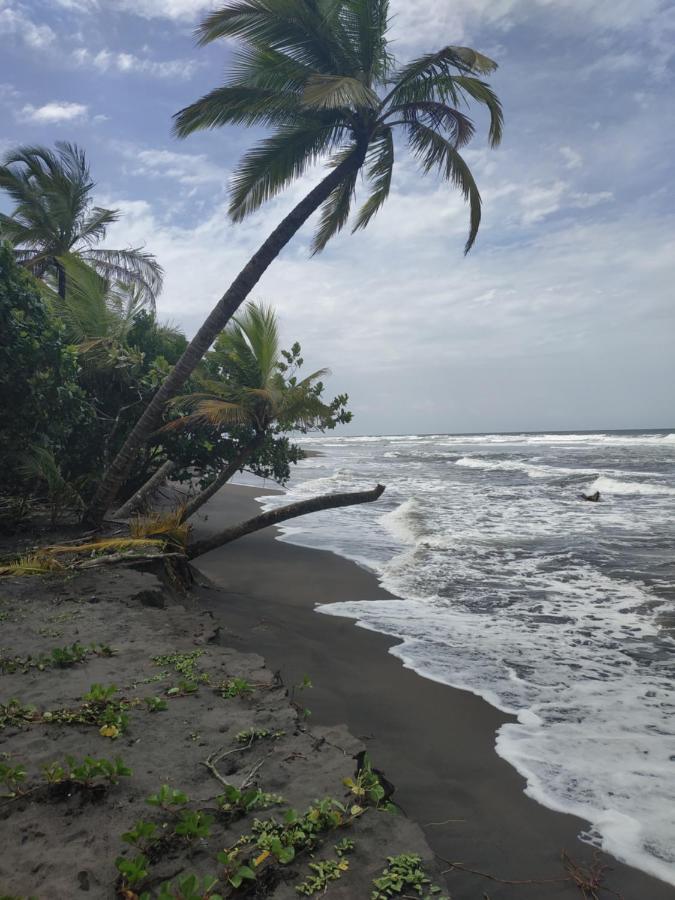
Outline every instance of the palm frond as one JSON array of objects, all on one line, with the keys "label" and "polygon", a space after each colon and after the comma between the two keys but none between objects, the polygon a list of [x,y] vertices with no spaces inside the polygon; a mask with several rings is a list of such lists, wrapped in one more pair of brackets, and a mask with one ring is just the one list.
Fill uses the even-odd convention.
[{"label": "palm frond", "polygon": [[481,220],[481,197],[470,169],[453,144],[432,129],[420,123],[409,123],[409,140],[412,152],[420,160],[425,174],[434,169],[438,170],[443,178],[453,183],[461,192],[470,207],[470,229],[464,252],[468,253],[475,240]]},{"label": "palm frond", "polygon": [[129,248],[121,250],[111,250],[99,248],[88,248],[79,255],[100,275],[110,281],[115,281],[129,288],[135,287],[139,289],[147,305],[154,311],[156,299],[161,290],[163,282],[163,270],[155,256],[139,248]]},{"label": "palm frond", "polygon": [[367,165],[367,176],[372,185],[372,191],[356,216],[353,231],[366,227],[384,203],[389,195],[392,180],[394,160],[394,142],[392,133],[390,128],[385,128],[369,149],[366,161]]},{"label": "palm frond", "polygon": [[370,88],[358,79],[350,76],[316,74],[311,76],[307,82],[302,95],[302,103],[306,108],[315,109],[338,109],[342,108],[355,109],[362,108],[377,109],[380,101],[378,95]]},{"label": "palm frond", "polygon": [[300,176],[338,141],[343,131],[339,123],[325,123],[319,119],[310,120],[295,127],[291,126],[282,128],[250,150],[241,160],[232,179],[229,213],[233,221],[240,221],[282,190],[292,181]]},{"label": "palm frond", "polygon": [[180,505],[176,508],[168,511],[157,512],[150,515],[135,517],[129,522],[129,531],[133,538],[140,539],[153,539],[161,544],[168,543],[184,549],[187,545],[191,526],[187,522],[183,522],[185,511],[185,505]]},{"label": "palm frond", "polygon": [[491,147],[496,147],[501,141],[503,133],[503,112],[501,104],[496,94],[486,82],[467,76],[454,76],[453,81],[460,89],[474,99],[486,106],[490,115],[490,122],[489,139]]},{"label": "palm frond", "polygon": [[[348,219],[355,191],[359,170],[355,168],[346,174],[342,180],[333,190],[321,208],[319,224],[312,243],[311,252],[313,256],[322,251],[330,239],[343,228]],[[332,165],[336,167],[358,151],[354,146],[338,153],[332,161]]]},{"label": "palm frond", "polygon": [[105,237],[107,227],[119,219],[120,211],[106,209],[98,207],[94,207],[82,222],[79,231],[79,239],[89,246],[101,240]]}]

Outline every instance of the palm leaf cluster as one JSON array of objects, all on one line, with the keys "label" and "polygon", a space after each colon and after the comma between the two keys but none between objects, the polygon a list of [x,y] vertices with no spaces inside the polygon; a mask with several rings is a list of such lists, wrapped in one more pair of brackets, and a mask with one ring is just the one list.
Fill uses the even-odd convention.
[{"label": "palm leaf cluster", "polygon": [[242,426],[252,427],[257,434],[266,433],[274,425],[284,428],[311,428],[331,413],[331,408],[320,400],[321,380],[328,373],[326,369],[316,371],[301,380],[283,375],[283,352],[280,348],[277,317],[271,308],[261,304],[249,303],[241,316],[234,318],[219,338],[207,362],[209,373],[200,378],[202,390],[176,399],[172,405],[185,413],[165,426],[172,429],[207,425],[221,431]]},{"label": "palm leaf cluster", "polygon": [[360,170],[364,170],[369,195],[354,217],[353,230],[365,227],[385,202],[391,189],[395,154],[404,142],[425,173],[434,172],[460,190],[470,207],[470,228],[465,251],[474,244],[481,217],[481,198],[475,181],[461,151],[473,137],[475,126],[465,111],[470,104],[483,105],[490,116],[489,143],[496,147],[502,136],[502,112],[499,99],[483,77],[493,72],[497,63],[470,48],[448,45],[403,65],[397,64],[388,46],[389,0],[232,0],[206,17],[197,32],[201,45],[220,39],[238,39],[238,44],[226,83],[176,114],[175,127],[178,136],[224,125],[266,126],[273,131],[244,155],[232,177],[230,215],[236,222],[246,217],[324,158],[334,167],[346,162],[343,178],[323,204],[312,250],[317,253],[349,220]]},{"label": "palm leaf cluster", "polygon": [[15,247],[19,261],[40,277],[51,274],[57,276],[59,293],[65,298],[67,278],[66,260],[75,256],[109,283],[136,290],[146,304],[153,306],[162,285],[162,270],[155,257],[139,248],[112,250],[96,246],[105,238],[107,227],[119,219],[119,211],[94,206],[90,196],[94,186],[84,152],[74,144],[58,142],[55,150],[37,146],[24,146],[7,153],[0,167],[0,189],[5,191],[14,205],[10,215],[0,214],[0,239],[7,240]]}]

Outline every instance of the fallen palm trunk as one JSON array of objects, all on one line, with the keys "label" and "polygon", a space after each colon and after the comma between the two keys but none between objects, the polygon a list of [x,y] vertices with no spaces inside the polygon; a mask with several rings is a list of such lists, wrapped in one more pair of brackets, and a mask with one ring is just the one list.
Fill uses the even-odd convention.
[{"label": "fallen palm trunk", "polygon": [[139,508],[145,499],[155,493],[167,479],[176,467],[176,463],[171,460],[166,460],[157,470],[139,489],[115,514],[114,519],[127,519],[135,510]]},{"label": "fallen palm trunk", "polygon": [[336,493],[323,495],[294,503],[269,511],[226,529],[207,539],[196,542],[188,547],[188,558],[192,559],[251,533],[296,517],[319,511],[377,501],[386,488],[382,485],[378,485],[370,491]]}]

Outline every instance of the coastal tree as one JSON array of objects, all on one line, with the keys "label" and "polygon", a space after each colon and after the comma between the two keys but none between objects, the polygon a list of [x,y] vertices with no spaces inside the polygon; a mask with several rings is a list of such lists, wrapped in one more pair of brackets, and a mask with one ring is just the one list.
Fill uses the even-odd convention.
[{"label": "coastal tree", "polygon": [[282,351],[280,344],[277,316],[271,307],[249,302],[242,315],[235,317],[217,339],[215,347],[206,360],[207,376],[202,385],[208,389],[175,399],[175,405],[186,410],[185,414],[170,422],[164,429],[204,427],[220,432],[241,426],[247,431],[247,439],[239,441],[237,452],[204,489],[186,504],[184,518],[189,518],[243,467],[271,434],[285,431],[306,432],[312,428],[333,429],[339,423],[348,423],[353,416],[346,409],[347,395],[340,395],[329,403],[324,402],[322,377],[329,371],[323,368],[299,380],[297,373],[303,362],[299,344],[295,343],[290,351]]},{"label": "coastal tree", "polygon": [[22,146],[8,152],[0,165],[0,189],[5,191],[14,205],[10,215],[0,213],[0,238],[13,244],[19,262],[39,277],[54,275],[60,297],[65,300],[68,278],[65,258],[75,255],[107,280],[139,290],[146,302],[153,306],[162,285],[162,270],[155,257],[139,248],[112,250],[97,246],[105,237],[108,226],[118,220],[120,211],[94,206],[91,195],[94,185],[84,151],[73,144],[57,141],[55,150],[40,146]]},{"label": "coastal tree", "polygon": [[280,222],[225,291],[139,420],[103,479],[85,517],[92,524],[100,523],[125,480],[139,449],[159,426],[166,403],[175,396],[219,334],[275,258],[314,212],[322,210],[312,249],[318,253],[347,223],[360,172],[364,173],[371,192],[354,219],[354,231],[365,227],[382,206],[391,189],[395,155],[395,133],[399,133],[424,174],[434,172],[460,191],[470,206],[470,226],[465,252],[475,241],[481,217],[481,200],[476,182],[460,151],[474,135],[474,124],[461,108],[473,102],[486,108],[490,116],[489,142],[494,148],[502,137],[502,112],[499,100],[484,78],[496,69],[496,63],[473,49],[449,45],[399,66],[388,45],[389,7],[387,0],[232,0],[206,17],[197,31],[200,46],[222,39],[240,42],[227,82],[179,112],[175,119],[175,133],[183,138],[199,130],[235,125],[271,127],[272,133],[246,153],[236,169],[231,185],[230,218],[237,223],[289,186],[319,160],[327,160],[329,172]]}]

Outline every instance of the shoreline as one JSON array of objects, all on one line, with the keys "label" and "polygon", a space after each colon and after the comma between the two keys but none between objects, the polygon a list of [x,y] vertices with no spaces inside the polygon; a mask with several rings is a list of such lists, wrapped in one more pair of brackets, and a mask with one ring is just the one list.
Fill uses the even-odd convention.
[{"label": "shoreline", "polygon": [[[498,728],[516,718],[498,711],[476,694],[421,677],[390,652],[398,640],[355,625],[355,619],[314,613],[317,605],[347,600],[396,599],[380,586],[374,573],[330,551],[311,549],[277,540],[278,530],[268,529],[201,557],[196,565],[228,598],[224,609],[207,586],[200,589],[200,601],[227,626],[228,640],[242,650],[259,652],[288,684],[298,683],[307,673],[315,685],[301,700],[312,710],[312,724],[345,723],[352,733],[364,741],[374,762],[397,787],[396,798],[410,818],[420,823],[433,850],[443,857],[506,880],[540,880],[564,877],[559,855],[564,848],[576,862],[589,864],[594,850],[576,837],[588,824],[575,816],[550,810],[525,794],[525,779],[495,751]],[[502,884],[454,870],[447,878],[454,900],[472,900],[488,889],[490,899],[532,896],[565,900],[579,897],[579,891],[568,883],[525,887]],[[199,535],[252,515],[259,508],[254,498],[272,491],[231,484],[211,501],[195,525]],[[611,867],[604,884],[624,897],[663,900],[673,896],[670,885],[601,853],[602,863]]]}]

